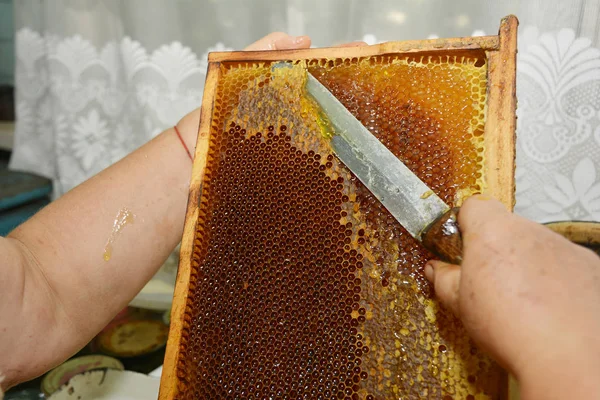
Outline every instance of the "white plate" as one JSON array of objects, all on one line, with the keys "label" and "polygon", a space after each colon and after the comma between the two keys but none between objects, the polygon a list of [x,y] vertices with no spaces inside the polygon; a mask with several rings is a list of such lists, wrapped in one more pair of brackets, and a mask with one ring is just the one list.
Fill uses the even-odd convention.
[{"label": "white plate", "polygon": [[130,371],[109,370],[97,370],[84,373],[77,375],[70,379],[68,383],[50,397],[49,400],[140,400],[157,399],[159,391],[160,379],[146,375]]},{"label": "white plate", "polygon": [[155,377],[157,378],[161,378],[161,376],[163,367],[162,365],[156,369],[150,373],[149,372],[149,376]]}]

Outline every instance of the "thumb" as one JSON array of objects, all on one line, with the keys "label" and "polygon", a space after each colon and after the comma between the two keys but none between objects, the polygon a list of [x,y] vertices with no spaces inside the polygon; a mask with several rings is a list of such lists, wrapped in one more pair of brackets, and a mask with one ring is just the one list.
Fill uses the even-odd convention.
[{"label": "thumb", "polygon": [[461,270],[459,266],[435,260],[430,260],[425,267],[425,274],[428,280],[434,284],[435,292],[441,303],[452,311],[456,316],[460,316],[459,309],[459,289]]}]

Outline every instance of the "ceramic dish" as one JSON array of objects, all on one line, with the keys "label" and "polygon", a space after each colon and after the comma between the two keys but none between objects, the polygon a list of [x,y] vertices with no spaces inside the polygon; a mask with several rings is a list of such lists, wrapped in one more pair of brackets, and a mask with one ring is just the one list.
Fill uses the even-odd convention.
[{"label": "ceramic dish", "polygon": [[41,385],[42,392],[47,396],[52,394],[65,384],[73,377],[81,373],[94,370],[104,370],[109,369],[120,370],[124,369],[123,364],[118,360],[111,357],[100,355],[90,355],[88,356],[78,357],[67,361],[49,372],[43,379]]},{"label": "ceramic dish", "polygon": [[553,222],[544,224],[549,228],[570,240],[576,243],[591,249],[600,255],[600,222],[567,221],[561,221],[557,222]]},{"label": "ceramic dish", "polygon": [[71,380],[52,396],[48,399],[55,400],[72,400],[77,399],[86,400],[144,400],[157,398],[159,389],[159,379],[142,374],[130,371],[106,370],[88,372],[74,376]]}]

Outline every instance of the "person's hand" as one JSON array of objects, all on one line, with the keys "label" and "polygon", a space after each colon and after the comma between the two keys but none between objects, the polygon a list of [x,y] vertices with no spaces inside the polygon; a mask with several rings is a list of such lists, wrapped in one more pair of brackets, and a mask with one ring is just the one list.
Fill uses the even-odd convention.
[{"label": "person's hand", "polygon": [[461,267],[436,261],[429,262],[425,270],[428,279],[434,283],[436,293],[441,302],[461,318],[468,332],[477,343],[517,377],[521,384],[522,398],[595,398],[599,396],[600,368],[600,258],[591,251],[574,244],[543,226],[509,213],[500,202],[483,196],[475,196],[466,201],[458,215],[464,243],[464,260]]}]

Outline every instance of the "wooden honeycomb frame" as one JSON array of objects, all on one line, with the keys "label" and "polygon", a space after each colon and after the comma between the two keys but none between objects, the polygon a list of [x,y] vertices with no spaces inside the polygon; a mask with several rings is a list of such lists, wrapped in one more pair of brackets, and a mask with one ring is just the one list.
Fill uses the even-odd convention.
[{"label": "wooden honeycomb frame", "polygon": [[[328,48],[278,51],[230,52],[210,53],[209,62],[201,111],[201,115],[180,256],[180,261],[171,315],[171,325],[161,380],[159,399],[175,399],[178,392],[177,364],[179,357],[182,328],[184,323],[187,297],[190,285],[191,266],[203,179],[209,146],[209,135],[216,90],[221,74],[221,62],[251,62],[288,60],[348,58],[403,54],[420,55],[454,55],[485,54],[488,64],[487,109],[484,134],[485,158],[484,168],[487,182],[486,192],[502,201],[508,208],[513,209],[515,185],[514,177],[515,161],[516,94],[516,41],[518,21],[513,15],[502,19],[498,36],[492,36],[383,43],[378,45],[352,48]],[[507,390],[503,397],[507,399],[516,399],[514,384],[507,381]]]}]

